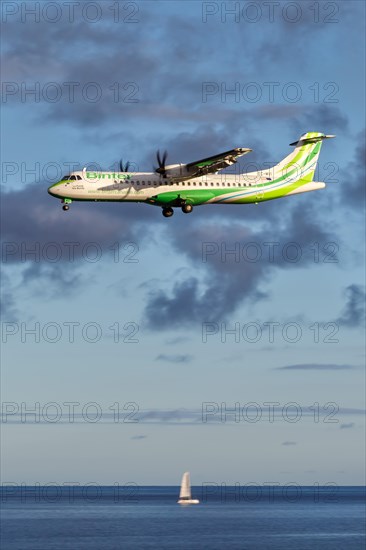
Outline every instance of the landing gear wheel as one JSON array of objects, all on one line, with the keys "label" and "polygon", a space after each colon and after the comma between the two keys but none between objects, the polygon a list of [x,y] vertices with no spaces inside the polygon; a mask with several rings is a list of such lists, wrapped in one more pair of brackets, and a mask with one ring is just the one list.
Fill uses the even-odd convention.
[{"label": "landing gear wheel", "polygon": [[68,204],[64,204],[62,207],[63,210],[65,211],[69,210],[69,205]]},{"label": "landing gear wheel", "polygon": [[167,208],[163,208],[162,213],[164,217],[170,217],[174,214],[174,210],[172,208],[168,207]]},{"label": "landing gear wheel", "polygon": [[182,211],[187,214],[192,212],[193,208],[194,207],[190,204],[186,204],[182,206]]}]

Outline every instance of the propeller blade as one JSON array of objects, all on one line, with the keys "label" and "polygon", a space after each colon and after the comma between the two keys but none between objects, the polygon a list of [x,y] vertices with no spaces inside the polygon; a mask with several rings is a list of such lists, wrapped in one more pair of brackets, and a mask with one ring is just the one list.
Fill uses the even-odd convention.
[{"label": "propeller blade", "polygon": [[123,163],[123,159],[122,158],[119,162],[120,173],[121,172],[128,172],[130,165],[130,161],[127,161],[124,167]]},{"label": "propeller blade", "polygon": [[157,150],[156,155],[159,167],[156,170],[156,172],[162,174],[164,177],[166,174],[165,165],[167,157],[168,154],[166,149],[161,157],[160,152],[161,151]]}]

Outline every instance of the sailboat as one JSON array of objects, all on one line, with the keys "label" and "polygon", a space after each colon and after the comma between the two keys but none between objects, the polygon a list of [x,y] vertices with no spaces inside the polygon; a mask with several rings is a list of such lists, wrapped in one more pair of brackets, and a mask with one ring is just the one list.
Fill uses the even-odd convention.
[{"label": "sailboat", "polygon": [[192,499],[191,497],[191,493],[190,476],[189,472],[185,472],[182,478],[180,492],[179,499],[176,503],[184,505],[193,504],[199,504],[199,500],[197,499]]}]

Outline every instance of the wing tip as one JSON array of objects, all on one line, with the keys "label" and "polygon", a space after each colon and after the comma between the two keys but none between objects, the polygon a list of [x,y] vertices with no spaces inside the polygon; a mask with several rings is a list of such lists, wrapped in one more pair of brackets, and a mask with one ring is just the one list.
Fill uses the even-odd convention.
[{"label": "wing tip", "polygon": [[248,153],[254,151],[250,148],[237,148],[236,151],[240,152],[242,154]]}]

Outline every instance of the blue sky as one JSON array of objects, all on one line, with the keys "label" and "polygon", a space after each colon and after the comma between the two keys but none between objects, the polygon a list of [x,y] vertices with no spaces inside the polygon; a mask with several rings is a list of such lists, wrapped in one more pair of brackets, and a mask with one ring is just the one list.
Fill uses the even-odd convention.
[{"label": "blue sky", "polygon": [[[71,14],[63,3],[45,3],[38,15],[30,14],[30,2],[2,4],[3,37],[2,42],[2,321],[3,481],[30,483],[70,482],[177,484],[183,471],[190,469],[193,482],[251,482],[364,484],[365,418],[364,322],[364,99],[364,4],[360,2],[136,2],[118,3],[99,3],[76,3]],[[291,151],[288,145],[308,130],[338,135],[322,145],[317,178],[329,184],[323,191],[257,205],[197,207],[189,217],[179,213],[167,221],[156,208],[145,205],[75,203],[66,214],[46,188],[69,169],[95,163],[107,169],[122,159],[134,162],[141,171],[153,168],[157,148],[169,150],[169,162],[188,162],[235,147],[249,147],[254,150],[239,163],[242,171],[277,162]],[[204,257],[209,242],[223,252],[238,248],[239,257],[219,252]],[[259,408],[262,417],[256,422],[247,419],[250,402]],[[221,418],[221,404],[239,410],[238,423],[232,415]],[[249,242],[261,253],[258,261],[251,261]],[[214,412],[207,423],[202,421],[209,402]],[[120,403],[121,422],[114,422],[115,403]],[[296,250],[300,258],[295,263],[285,256]],[[69,418],[70,402],[74,402],[74,423]]]}]

